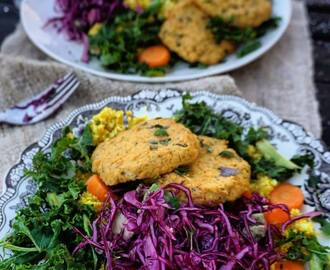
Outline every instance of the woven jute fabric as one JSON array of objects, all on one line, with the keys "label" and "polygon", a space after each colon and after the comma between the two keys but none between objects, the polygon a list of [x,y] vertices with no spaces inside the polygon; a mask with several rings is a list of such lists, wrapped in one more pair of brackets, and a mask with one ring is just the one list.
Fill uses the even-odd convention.
[{"label": "woven jute fabric", "polygon": [[[2,180],[7,171],[18,159],[25,147],[38,140],[52,123],[67,116],[72,110],[86,104],[97,102],[109,96],[116,95],[126,96],[142,89],[161,89],[169,87],[188,91],[207,90],[220,94],[240,95],[251,101],[270,109],[283,118],[298,122],[317,137],[321,134],[320,119],[312,78],[312,61],[311,46],[307,24],[307,19],[303,3],[293,1],[293,18],[288,30],[279,43],[265,55],[257,61],[227,76],[215,76],[181,83],[159,84],[144,84],[115,81],[101,78],[75,70],[82,85],[64,105],[59,112],[43,122],[34,125],[21,127],[9,126],[4,124],[0,125],[0,150],[2,154],[0,160],[0,179]],[[24,98],[29,97],[39,92],[54,81],[73,69],[53,61],[35,47],[29,40],[19,24],[16,31],[6,39],[2,46],[0,56],[0,109],[4,109]]]}]

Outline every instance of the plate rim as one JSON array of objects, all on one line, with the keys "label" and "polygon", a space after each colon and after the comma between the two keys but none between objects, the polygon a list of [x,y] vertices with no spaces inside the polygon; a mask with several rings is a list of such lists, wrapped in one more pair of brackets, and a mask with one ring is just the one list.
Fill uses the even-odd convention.
[{"label": "plate rim", "polygon": [[34,36],[27,26],[27,19],[24,12],[24,8],[30,0],[23,0],[21,5],[20,12],[21,21],[25,32],[34,45],[47,55],[59,62],[73,68],[104,78],[125,81],[136,82],[153,83],[176,82],[203,78],[209,76],[224,74],[234,70],[236,70],[257,60],[274,47],[281,39],[285,33],[291,21],[292,16],[293,4],[291,0],[276,0],[279,1],[286,1],[288,9],[288,19],[278,31],[277,35],[274,39],[251,54],[241,59],[242,61],[238,64],[222,70],[220,65],[218,68],[219,70],[211,70],[213,71],[201,70],[198,74],[182,75],[178,75],[174,77],[169,77],[165,75],[164,77],[149,77],[137,75],[123,74],[114,73],[110,71],[102,71],[96,70],[90,67],[86,67],[72,61],[67,60],[59,56],[46,47],[38,43]]}]

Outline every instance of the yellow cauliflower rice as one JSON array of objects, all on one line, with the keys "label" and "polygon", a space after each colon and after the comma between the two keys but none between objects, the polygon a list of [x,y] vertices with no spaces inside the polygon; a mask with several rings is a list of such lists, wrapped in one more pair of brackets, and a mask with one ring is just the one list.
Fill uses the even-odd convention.
[{"label": "yellow cauliflower rice", "polygon": [[[289,231],[289,230],[293,230],[295,232],[301,232],[308,236],[312,236],[315,235],[315,231],[314,226],[312,222],[309,218],[305,218],[296,221],[290,225],[288,227],[285,233],[287,235]],[[291,217],[295,217],[301,215],[301,211],[298,209],[293,209],[290,211]]]},{"label": "yellow cauliflower rice", "polygon": [[252,145],[249,145],[247,149],[247,154],[252,158],[255,160],[259,160],[262,156],[262,154],[258,151],[256,147]]},{"label": "yellow cauliflower rice", "polygon": [[81,194],[79,202],[84,205],[90,205],[94,207],[96,209],[100,209],[102,206],[102,202],[99,200],[92,194],[88,192],[85,192]]},{"label": "yellow cauliflower rice", "polygon": [[[145,9],[149,7],[154,1],[152,0],[124,0],[124,4],[133,10]],[[162,5],[159,14],[160,17],[168,17],[171,12],[176,6],[180,1],[181,0],[163,0],[162,3]]]},{"label": "yellow cauliflower rice", "polygon": [[[124,113],[124,111],[118,110],[114,110],[106,106],[101,112],[97,114],[92,118],[90,126],[92,132],[94,144],[97,145],[106,140],[114,137],[120,132],[133,126],[136,124],[147,120],[147,116],[139,117],[133,117],[133,113],[128,111],[129,112]],[[127,119],[127,125],[126,125],[125,121]]]},{"label": "yellow cauliflower rice", "polygon": [[265,176],[261,175],[257,177],[257,180],[253,181],[250,186],[251,186],[251,191],[254,192],[258,193],[263,196],[266,197],[270,196],[269,195],[278,184],[278,181],[267,176]]},{"label": "yellow cauliflower rice", "polygon": [[99,33],[102,28],[104,24],[102,23],[95,23],[90,29],[88,33],[89,36],[95,36]]}]

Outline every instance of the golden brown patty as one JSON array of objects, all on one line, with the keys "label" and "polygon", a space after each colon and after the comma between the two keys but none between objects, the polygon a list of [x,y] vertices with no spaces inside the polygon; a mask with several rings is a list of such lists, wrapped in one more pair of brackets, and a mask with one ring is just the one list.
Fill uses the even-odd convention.
[{"label": "golden brown patty", "polygon": [[196,159],[200,150],[199,142],[196,135],[182,125],[177,123],[171,119],[155,119],[141,123],[126,131],[122,132],[112,139],[104,142],[98,145],[92,156],[92,170],[99,175],[107,185],[113,185],[139,179],[153,178],[172,171],[179,166],[193,163]]},{"label": "golden brown patty", "polygon": [[162,187],[170,183],[182,183],[191,190],[194,203],[201,204],[214,205],[228,201],[232,201],[240,197],[244,191],[249,190],[250,174],[250,167],[248,163],[237,155],[237,154],[234,150],[227,147],[227,141],[217,139],[203,136],[199,136],[202,147],[201,153],[197,160],[188,168],[188,172],[184,174],[180,173],[179,169],[175,172],[173,172],[164,176],[158,181]]},{"label": "golden brown patty", "polygon": [[201,9],[211,16],[219,16],[226,20],[226,21],[230,21],[233,25],[244,28],[245,27],[257,27],[270,18],[272,13],[272,5],[270,0],[193,0]]},{"label": "golden brown patty", "polygon": [[231,42],[223,41],[219,44],[217,44],[213,35],[207,27],[209,18],[207,14],[198,8],[194,3],[186,2],[186,3],[179,5],[163,24],[159,35],[162,41],[168,48],[176,53],[185,60],[191,63],[197,63],[197,62],[209,65],[219,63],[226,55],[234,50],[234,46]]}]

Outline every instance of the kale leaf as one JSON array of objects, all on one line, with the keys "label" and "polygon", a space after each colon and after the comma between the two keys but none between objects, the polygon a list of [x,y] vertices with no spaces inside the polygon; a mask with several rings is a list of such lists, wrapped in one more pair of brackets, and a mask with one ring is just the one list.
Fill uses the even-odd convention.
[{"label": "kale leaf", "polygon": [[72,252],[81,240],[80,236],[73,231],[73,227],[85,228],[86,220],[93,220],[96,215],[95,211],[92,207],[80,204],[79,199],[80,194],[86,190],[84,183],[79,179],[79,175],[90,170],[90,154],[93,149],[91,134],[88,125],[79,138],[70,136],[70,132],[66,129],[62,137],[55,142],[50,153],[39,152],[34,156],[32,169],[24,173],[35,181],[38,186],[37,192],[29,198],[29,205],[18,211],[12,225],[12,232],[0,242],[0,246],[13,252],[13,256],[0,262],[0,269],[41,269],[63,270],[86,269],[99,269],[101,260],[89,249],[82,250],[73,257]]},{"label": "kale leaf", "polygon": [[258,49],[262,46],[261,42],[257,39],[266,34],[266,32],[270,30],[278,27],[280,19],[279,17],[275,17],[271,18],[258,27],[256,28],[249,27],[245,28],[236,27],[229,21],[224,20],[222,17],[217,16],[209,18],[208,27],[214,35],[216,42],[220,43],[224,40],[230,41],[241,47],[236,54],[238,58],[244,57],[246,55]]},{"label": "kale leaf", "polygon": [[279,246],[289,244],[288,253],[287,251],[286,258],[293,261],[297,261],[310,262],[310,264],[317,264],[318,268],[310,268],[313,269],[317,269],[324,270],[329,269],[330,264],[330,260],[329,256],[330,248],[320,244],[315,236],[309,236],[301,232],[297,232],[290,230],[286,238],[278,242]]},{"label": "kale leaf", "polygon": [[[260,174],[265,175],[280,181],[284,181],[293,176],[299,170],[277,165],[275,161],[262,156],[258,159],[252,158],[248,153],[249,146],[256,146],[257,143],[268,138],[268,134],[264,128],[249,128],[245,135],[245,133],[241,125],[225,118],[222,115],[218,114],[203,101],[195,103],[190,102],[192,98],[189,94],[185,94],[182,99],[182,109],[175,113],[175,120],[183,124],[196,134],[200,135],[204,135],[221,139],[228,140],[229,146],[237,151],[239,155],[250,163],[252,171],[252,177],[255,178]],[[301,162],[304,158],[300,158]]]},{"label": "kale leaf", "polygon": [[325,218],[327,217],[321,216],[316,216],[318,217],[314,217],[313,220],[314,222],[318,222],[321,226],[321,230],[325,235],[330,236],[330,222]]},{"label": "kale leaf", "polygon": [[90,53],[100,59],[103,66],[121,73],[135,74],[139,74],[147,76],[162,76],[166,73],[167,67],[154,68],[150,68],[145,64],[139,63],[138,58],[139,51],[143,48],[154,45],[161,44],[158,35],[163,20],[159,19],[158,12],[161,7],[161,1],[154,1],[152,5],[145,9],[142,13],[138,13],[132,10],[124,9],[118,12],[114,18],[114,20],[102,27],[98,34],[89,37],[90,49]]}]

